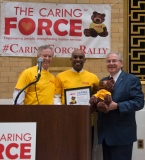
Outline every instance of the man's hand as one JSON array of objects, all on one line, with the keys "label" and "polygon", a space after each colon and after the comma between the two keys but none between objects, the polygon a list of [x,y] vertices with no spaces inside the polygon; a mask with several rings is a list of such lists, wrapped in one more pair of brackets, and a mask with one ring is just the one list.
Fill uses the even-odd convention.
[{"label": "man's hand", "polygon": [[118,104],[116,102],[112,101],[111,102],[109,106],[109,111],[114,110],[118,108]]},{"label": "man's hand", "polygon": [[108,106],[104,103],[103,102],[99,102],[97,106],[97,110],[102,112],[107,113],[112,110],[114,110],[118,108],[117,105],[117,103],[113,101],[112,100],[109,106]]}]

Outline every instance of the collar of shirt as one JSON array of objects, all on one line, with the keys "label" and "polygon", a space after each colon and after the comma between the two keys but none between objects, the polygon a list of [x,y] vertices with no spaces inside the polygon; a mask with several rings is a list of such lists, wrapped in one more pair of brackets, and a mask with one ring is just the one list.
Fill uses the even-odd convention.
[{"label": "collar of shirt", "polygon": [[[49,73],[49,68],[46,70],[42,67],[41,66],[42,70],[48,71]],[[38,67],[38,63],[36,66]]]},{"label": "collar of shirt", "polygon": [[122,71],[121,68],[118,73],[113,76],[110,75],[111,78],[112,76],[115,82],[116,82],[119,76]]},{"label": "collar of shirt", "polygon": [[72,71],[78,73],[80,73],[84,71],[82,68],[82,70],[78,72],[76,70],[75,71],[73,67],[72,70]]}]

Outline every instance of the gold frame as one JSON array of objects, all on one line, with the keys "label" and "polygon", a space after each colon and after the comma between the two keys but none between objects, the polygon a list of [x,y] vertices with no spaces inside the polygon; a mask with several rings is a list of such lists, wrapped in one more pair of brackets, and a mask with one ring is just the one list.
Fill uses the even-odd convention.
[{"label": "gold frame", "polygon": [[123,47],[124,45],[123,54],[123,58],[124,66],[123,67],[124,71],[128,72],[128,56],[129,52],[128,47],[128,28],[129,30],[128,25],[128,16],[129,16],[128,12],[129,0],[124,0],[124,38],[123,36],[124,40],[124,44]]},{"label": "gold frame", "polygon": [[[123,55],[124,59],[124,67],[123,67],[126,72],[129,72],[129,65],[128,67],[129,63],[128,60],[129,62],[129,53],[130,55],[129,51],[129,47],[128,49],[129,43],[128,39],[129,40],[128,30],[129,32],[129,17],[132,15],[129,15],[129,0],[124,0],[124,48],[123,52],[124,51]],[[145,84],[145,81],[141,81],[141,84]]]}]

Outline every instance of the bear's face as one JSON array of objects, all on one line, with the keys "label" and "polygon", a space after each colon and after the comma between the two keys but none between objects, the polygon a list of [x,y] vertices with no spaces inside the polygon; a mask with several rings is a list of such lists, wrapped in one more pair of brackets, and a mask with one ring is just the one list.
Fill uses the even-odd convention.
[{"label": "bear's face", "polygon": [[111,92],[113,91],[114,87],[114,80],[110,79],[112,80],[108,80],[100,81],[99,86],[99,91],[101,89],[105,89]]},{"label": "bear's face", "polygon": [[92,21],[97,24],[100,24],[104,22],[105,20],[105,14],[97,13],[99,12],[94,11],[92,16],[91,17]]},{"label": "bear's face", "polygon": [[73,95],[71,99],[74,100],[75,100],[75,96],[74,98]]}]

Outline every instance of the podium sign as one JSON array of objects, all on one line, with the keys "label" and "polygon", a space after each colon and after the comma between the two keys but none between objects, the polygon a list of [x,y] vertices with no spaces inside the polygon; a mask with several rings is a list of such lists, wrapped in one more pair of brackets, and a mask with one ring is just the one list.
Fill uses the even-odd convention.
[{"label": "podium sign", "polygon": [[35,155],[36,137],[36,124],[35,122],[31,123],[22,123],[18,122],[20,123],[0,123],[0,159],[3,160],[15,159],[16,160],[25,160],[23,159],[31,160],[35,160]]},{"label": "podium sign", "polygon": [[[91,160],[91,121],[91,113],[90,106],[76,105],[61,105],[63,106],[57,105],[23,105],[2,105],[0,108],[0,122],[14,123],[19,122],[37,122],[36,145],[36,155],[35,160]],[[25,151],[27,151],[26,155],[30,155],[28,151],[30,147],[25,147]],[[0,148],[0,156],[9,149],[3,151]],[[19,157],[20,155],[18,152],[16,153],[16,149],[17,148],[13,148],[15,152],[13,155],[18,154]],[[24,127],[25,128],[22,124],[22,131]],[[16,126],[12,128],[17,128]],[[16,158],[11,158],[12,160]],[[1,126],[0,129],[2,131]],[[25,159],[28,160],[28,158]],[[10,160],[10,159],[5,159]]]}]

